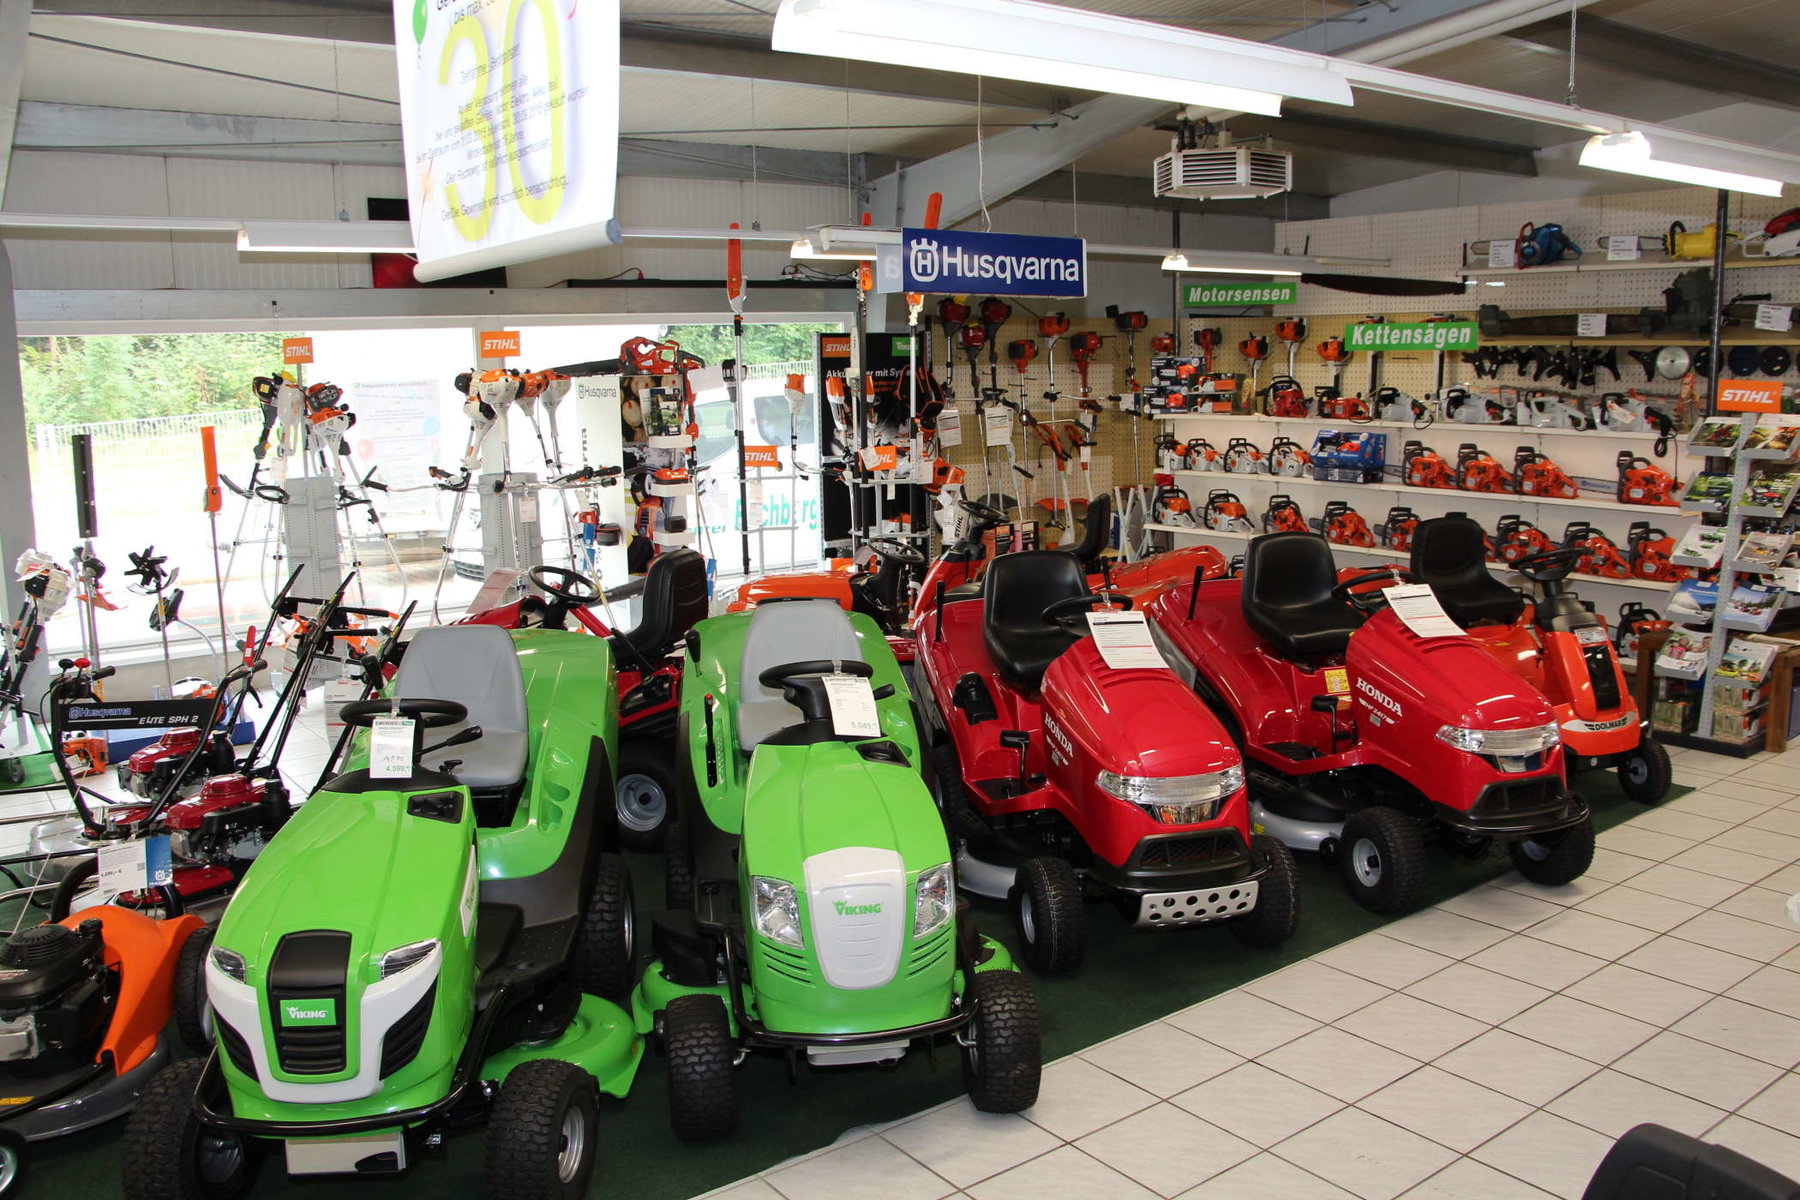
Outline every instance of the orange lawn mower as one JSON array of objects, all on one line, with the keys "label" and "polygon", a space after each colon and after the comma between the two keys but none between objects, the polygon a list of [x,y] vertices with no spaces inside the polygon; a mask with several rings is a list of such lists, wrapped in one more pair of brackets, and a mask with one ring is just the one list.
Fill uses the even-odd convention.
[{"label": "orange lawn mower", "polygon": [[1283,494],[1271,495],[1261,519],[1264,533],[1291,532],[1314,533],[1298,505],[1290,496]]},{"label": "orange lawn mower", "polygon": [[1463,444],[1458,448],[1455,485],[1461,490],[1473,492],[1510,494],[1514,492],[1514,478],[1502,464],[1489,453],[1474,444]]},{"label": "orange lawn mower", "polygon": [[1301,419],[1311,415],[1310,401],[1302,385],[1290,375],[1281,375],[1272,379],[1270,384],[1262,393],[1264,413],[1278,418]]},{"label": "orange lawn mower", "polygon": [[1673,564],[1672,559],[1676,546],[1676,539],[1661,529],[1652,527],[1646,520],[1631,523],[1627,533],[1626,553],[1633,578],[1672,583],[1693,577],[1692,568]]},{"label": "orange lawn mower", "polygon": [[1408,441],[1403,446],[1401,458],[1403,480],[1410,486],[1423,488],[1456,489],[1456,475],[1451,466],[1433,449],[1419,441]]},{"label": "orange lawn mower", "polygon": [[1631,578],[1633,574],[1630,563],[1613,540],[1589,522],[1577,521],[1567,526],[1563,540],[1563,547],[1581,550],[1574,569],[1582,573],[1610,578]]},{"label": "orange lawn mower", "polygon": [[1536,448],[1527,445],[1518,447],[1515,453],[1513,475],[1516,491],[1519,495],[1556,499],[1577,499],[1580,494],[1579,486],[1562,468]]},{"label": "orange lawn mower", "polygon": [[1392,506],[1384,521],[1375,527],[1374,532],[1378,535],[1381,545],[1394,551],[1409,551],[1414,533],[1421,519],[1409,506]]},{"label": "orange lawn mower", "polygon": [[1213,490],[1209,494],[1202,510],[1202,523],[1205,528],[1216,531],[1251,534],[1257,530],[1248,517],[1246,507],[1235,493],[1224,490]]},{"label": "orange lawn mower", "polygon": [[1370,548],[1376,546],[1376,538],[1364,518],[1347,501],[1333,500],[1328,501],[1319,522],[1319,530],[1327,540],[1337,544],[1355,547]]},{"label": "orange lawn mower", "polygon": [[1679,485],[1677,479],[1646,458],[1633,455],[1628,451],[1620,451],[1617,460],[1618,481],[1616,499],[1622,503],[1672,507],[1677,505],[1674,493]]}]

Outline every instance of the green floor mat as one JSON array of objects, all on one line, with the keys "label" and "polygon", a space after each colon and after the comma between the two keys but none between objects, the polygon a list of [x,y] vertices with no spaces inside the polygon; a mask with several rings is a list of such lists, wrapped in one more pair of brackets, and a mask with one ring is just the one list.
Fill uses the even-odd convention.
[{"label": "green floor mat", "polygon": [[[602,1100],[599,1162],[590,1195],[638,1200],[673,1200],[701,1193],[830,1143],[848,1128],[893,1120],[961,1095],[960,1067],[952,1046],[931,1060],[912,1054],[893,1071],[859,1068],[801,1072],[790,1082],[784,1063],[768,1055],[754,1055],[741,1072],[742,1126],[736,1136],[719,1143],[694,1147],[676,1142],[668,1127],[666,1079],[660,1059],[648,1057],[632,1095],[625,1101]],[[1388,923],[1351,902],[1337,876],[1308,855],[1300,862],[1303,914],[1297,936],[1277,951],[1246,951],[1222,928],[1204,927],[1168,933],[1132,931],[1110,908],[1089,906],[1087,962],[1072,978],[1032,978],[1043,1019],[1045,1060],[1061,1057],[1205,999]],[[448,1135],[444,1152],[423,1158],[406,1176],[388,1180],[288,1180],[277,1149],[268,1156],[254,1196],[391,1198],[481,1194],[482,1138],[479,1130]],[[33,1146],[31,1196],[87,1199],[119,1193],[121,1120],[105,1128]],[[1510,863],[1499,853],[1475,862],[1434,854],[1425,903],[1436,903],[1508,872]],[[1645,810],[1622,795],[1612,773],[1584,775],[1580,782],[1602,830]],[[660,861],[633,857],[632,866],[641,908],[660,896]],[[1004,906],[977,901],[975,914],[984,931],[1013,940]],[[1692,790],[1677,786],[1670,799]]]}]

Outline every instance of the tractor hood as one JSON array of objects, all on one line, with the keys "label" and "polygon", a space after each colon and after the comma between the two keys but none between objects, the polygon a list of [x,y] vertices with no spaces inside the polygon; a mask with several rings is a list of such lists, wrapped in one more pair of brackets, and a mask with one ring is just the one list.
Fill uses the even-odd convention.
[{"label": "tractor hood", "polygon": [[1212,774],[1240,764],[1240,755],[1218,720],[1190,688],[1168,669],[1116,669],[1108,667],[1091,637],[1075,643],[1048,667],[1042,692],[1045,715],[1046,746],[1053,762],[1075,758],[1082,750],[1096,768],[1124,775],[1163,778]]}]

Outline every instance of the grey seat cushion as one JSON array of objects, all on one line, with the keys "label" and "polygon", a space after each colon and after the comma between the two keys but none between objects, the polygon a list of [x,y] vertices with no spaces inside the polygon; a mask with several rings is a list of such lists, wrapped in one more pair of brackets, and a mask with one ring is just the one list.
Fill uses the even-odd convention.
[{"label": "grey seat cushion", "polygon": [[508,787],[523,780],[528,755],[527,712],[523,680],[512,639],[503,628],[481,625],[456,625],[423,629],[411,639],[394,682],[393,695],[403,699],[436,699],[458,702],[468,709],[467,721],[426,732],[427,745],[443,741],[470,724],[482,727],[482,736],[474,742],[430,754],[427,765],[436,766],[447,760],[461,760],[453,775],[470,788]]},{"label": "grey seat cushion", "polygon": [[740,671],[737,725],[741,749],[748,751],[778,731],[804,721],[804,713],[785,700],[779,688],[765,688],[758,679],[762,672],[772,667],[800,661],[830,659],[860,662],[860,645],[846,612],[830,600],[808,599],[760,604],[753,610]]}]

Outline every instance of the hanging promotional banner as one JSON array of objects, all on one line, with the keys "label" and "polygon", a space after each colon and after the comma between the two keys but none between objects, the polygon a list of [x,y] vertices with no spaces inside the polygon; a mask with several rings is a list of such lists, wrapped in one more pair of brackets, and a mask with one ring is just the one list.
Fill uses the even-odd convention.
[{"label": "hanging promotional banner", "polygon": [[565,6],[550,0],[393,0],[408,200],[418,260],[415,276],[424,282],[618,242],[615,208],[619,122],[619,0],[588,0]]},{"label": "hanging promotional banner", "polygon": [[898,286],[881,271],[880,290],[954,294],[978,293],[982,295],[1060,298],[1079,298],[1086,295],[1087,268],[1085,242],[1081,239],[910,228],[903,229]]},{"label": "hanging promotional banner", "polygon": [[1718,385],[1717,409],[1726,412],[1780,413],[1783,390],[1781,382],[1770,380],[1721,379]]},{"label": "hanging promotional banner", "polygon": [[1376,352],[1406,350],[1451,351],[1472,351],[1478,348],[1479,337],[1477,324],[1471,320],[1411,323],[1360,323],[1347,325],[1344,336],[1346,348],[1352,351]]},{"label": "hanging promotional banner", "polygon": [[1294,281],[1263,281],[1251,283],[1214,283],[1188,284],[1185,290],[1185,304],[1189,307],[1264,305],[1289,305],[1297,302],[1298,283]]}]

